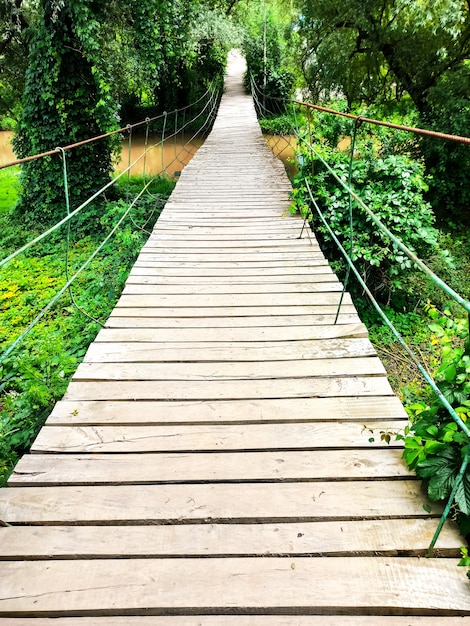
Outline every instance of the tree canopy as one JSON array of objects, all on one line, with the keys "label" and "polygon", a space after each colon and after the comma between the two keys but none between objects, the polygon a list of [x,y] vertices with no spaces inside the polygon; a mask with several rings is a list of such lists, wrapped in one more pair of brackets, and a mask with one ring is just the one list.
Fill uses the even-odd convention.
[{"label": "tree canopy", "polygon": [[339,90],[347,96],[349,102],[389,98],[393,95],[407,93],[421,114],[428,111],[433,90],[450,77],[454,80],[468,78],[467,61],[470,57],[470,6],[467,0],[354,0],[299,0],[300,28],[304,44],[302,59],[308,81],[330,90]]},{"label": "tree canopy", "polygon": [[[356,105],[408,100],[409,108],[417,110],[420,125],[451,134],[468,135],[470,124],[470,0],[335,0],[297,0],[299,15],[298,24],[301,42],[300,58],[306,79],[314,99],[327,98],[334,94],[346,97],[349,107]],[[448,207],[452,207],[453,217],[468,216],[470,201],[470,183],[468,177],[470,158],[468,147],[422,139],[421,146],[431,183],[433,204],[437,212],[448,217]]]}]

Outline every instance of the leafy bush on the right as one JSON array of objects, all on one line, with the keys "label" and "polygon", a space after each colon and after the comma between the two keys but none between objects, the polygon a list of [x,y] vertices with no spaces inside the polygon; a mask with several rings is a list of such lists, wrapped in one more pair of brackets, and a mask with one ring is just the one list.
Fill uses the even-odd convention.
[{"label": "leafy bush on the right", "polygon": [[[419,256],[426,257],[437,243],[437,232],[433,225],[434,217],[430,206],[423,197],[427,188],[421,163],[402,155],[377,156],[373,149],[363,146],[359,157],[352,160],[352,187],[364,202],[395,236]],[[362,208],[353,206],[353,227],[354,237],[352,257],[369,286],[380,299],[388,302],[392,293],[403,289],[402,276],[413,266],[412,262],[372,221]],[[294,206],[303,213],[309,211],[310,200],[305,183],[307,179],[314,196],[332,229],[349,252],[350,225],[349,216],[349,194],[334,178],[314,153],[305,152],[301,171],[294,183]],[[349,155],[324,145],[318,149],[343,181],[347,184],[350,162]],[[315,233],[319,235],[326,255],[331,259],[341,259],[340,252],[316,212],[312,209],[312,223]]]}]

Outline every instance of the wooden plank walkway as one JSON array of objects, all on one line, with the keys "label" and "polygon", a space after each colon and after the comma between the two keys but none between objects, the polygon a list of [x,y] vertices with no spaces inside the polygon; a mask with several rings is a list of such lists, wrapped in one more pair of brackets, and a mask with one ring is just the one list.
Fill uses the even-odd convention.
[{"label": "wooden plank walkway", "polygon": [[400,430],[406,422],[405,412],[394,395],[348,295],[337,324],[333,324],[341,287],[312,236],[299,237],[302,221],[289,215],[289,183],[282,166],[269,151],[260,132],[250,97],[241,88],[241,62],[233,57],[226,90],[212,135],[185,171],[135,266],[120,301],[37,439],[31,454],[23,458],[0,497],[0,519],[12,526],[0,528],[0,625],[119,626],[432,626],[470,624],[470,588],[463,569],[456,566],[462,540],[452,524],[447,524],[438,544],[438,559],[422,558],[437,524],[440,508],[431,503],[430,514],[418,481],[406,471],[398,444],[385,445],[379,432]]}]

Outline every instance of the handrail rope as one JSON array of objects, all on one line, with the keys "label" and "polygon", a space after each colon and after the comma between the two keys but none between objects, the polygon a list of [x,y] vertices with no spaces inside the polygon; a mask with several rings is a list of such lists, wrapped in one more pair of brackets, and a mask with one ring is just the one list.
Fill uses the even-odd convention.
[{"label": "handrail rope", "polygon": [[[265,99],[265,95],[258,86],[252,75],[250,75],[250,79],[252,87],[252,94],[254,98],[260,109],[262,109],[266,112],[271,115],[276,115],[280,113],[282,108],[286,113],[287,109],[287,102],[292,103],[295,101],[288,101],[284,99],[271,96],[269,98],[271,101],[280,103],[277,113],[266,107]],[[263,101],[262,103],[257,95],[262,97]]]},{"label": "handrail rope", "polygon": [[415,127],[411,127],[383,121],[368,118],[348,113],[337,111],[329,108],[294,100],[294,103],[300,106],[344,117],[355,120],[359,120],[362,122],[408,132],[421,135],[457,142],[464,144],[470,144],[470,137],[454,135]]},{"label": "handrail rope", "polygon": [[219,93],[218,91],[214,91],[210,100],[209,100],[199,116],[194,119],[200,118],[202,114],[209,106],[213,106],[212,107],[205,120],[201,128],[196,131],[188,141],[185,145],[190,144],[205,127],[210,125],[213,121],[214,113],[217,110]]},{"label": "handrail rope", "polygon": [[[169,168],[176,161],[182,163],[178,157],[184,152],[188,155],[192,155],[192,153],[185,148],[194,141],[197,136],[205,132],[206,127],[209,127],[213,120],[214,114],[218,107],[220,91],[215,89],[212,94],[211,98],[208,102],[206,106],[194,119],[189,122],[186,126],[192,123],[200,117],[201,117],[208,105],[212,105],[212,107],[206,118],[204,123],[185,143],[176,157],[168,165]],[[171,135],[167,138],[170,139]]]},{"label": "handrail rope", "polygon": [[103,241],[88,259],[82,265],[41,311],[37,315],[19,337],[15,341],[0,357],[0,366],[14,350],[29,333],[54,305],[67,290],[70,286],[82,272],[91,262],[111,238],[137,202],[146,190],[151,181],[139,192],[134,200],[129,206],[126,211]]},{"label": "handrail rope", "polygon": [[[352,270],[374,307],[417,367],[423,377],[433,390],[441,403],[456,423],[466,435],[470,438],[470,430],[447,400],[435,382],[382,309],[367,286],[350,257],[342,245],[322,213],[314,197],[308,181],[304,179],[312,203],[320,218],[348,263],[348,269]],[[436,275],[420,259],[389,231],[351,188],[351,171],[352,161],[350,161],[349,184],[345,184],[336,173],[314,148],[297,132],[298,139],[306,143],[309,148],[321,161],[338,182],[348,191],[350,202],[350,229],[352,229],[351,219],[352,209],[352,197],[365,210],[379,229],[386,233],[393,242],[439,286],[470,314],[470,301],[464,299]],[[383,122],[349,114],[345,114],[322,107],[294,101],[294,104],[303,105],[311,109],[315,109],[347,117],[355,121],[353,138],[356,138],[358,125],[363,122],[370,123],[424,135],[466,143],[470,143],[470,138],[456,136]],[[470,461],[470,445],[469,445],[458,474],[437,528],[429,546],[426,556],[430,556],[449,514],[457,492],[461,486],[465,472]],[[351,158],[355,150],[351,149]],[[309,136],[311,134],[309,123]]]},{"label": "handrail rope", "polygon": [[[146,118],[146,123],[145,138],[144,149],[143,170],[143,178],[145,184],[146,174],[146,167],[148,148],[149,132],[150,126],[150,122],[149,118]],[[154,147],[156,146],[151,146]]]},{"label": "handrail rope", "polygon": [[[123,133],[129,130],[129,128],[134,129],[147,123],[147,119],[151,122],[153,122],[163,118],[163,114],[158,115],[133,124],[129,124],[124,127],[78,142],[64,146],[60,149],[67,151],[91,143],[104,139],[116,134]],[[0,166],[0,170],[3,169],[21,164],[56,154],[60,152],[58,148],[55,149],[26,157],[1,165]],[[171,115],[179,111],[181,112],[197,104],[206,97],[212,87],[212,83],[203,95],[197,101],[179,109],[176,109],[168,114]]]},{"label": "handrail rope", "polygon": [[131,158],[132,142],[133,136],[132,132],[132,128],[129,124],[127,127],[128,133],[128,160],[127,158],[128,164],[127,178],[128,186],[130,183],[130,170]]},{"label": "handrail rope", "polygon": [[[0,358],[1,365],[54,305],[67,290],[74,306],[92,321],[102,326],[101,322],[95,319],[82,310],[75,301],[71,289],[71,285],[80,274],[96,256],[113,235],[147,189],[153,181],[153,178],[149,181],[144,186],[103,242],[73,276],[69,279],[69,247],[70,220],[81,210],[105,190],[127,173],[129,178],[131,168],[146,155],[151,148],[145,150],[134,162],[130,164],[132,125],[128,125],[129,137],[128,159],[129,163],[127,168],[74,211],[70,213],[70,203],[65,148],[59,147],[53,152],[62,155],[63,163],[64,189],[67,216],[53,227],[18,250],[7,258],[0,262],[0,268],[26,249],[38,242],[65,223],[68,225],[65,271],[66,269],[66,284],[37,315],[28,326]],[[187,123],[189,124],[199,118],[207,107],[207,103],[202,112]],[[212,90],[210,101],[211,103],[217,90]],[[148,232],[143,228],[137,226],[131,216],[133,224],[144,232]],[[215,106],[208,115],[212,116]],[[149,125],[148,117],[145,123]],[[207,124],[206,120],[202,128]]]},{"label": "handrail rope", "polygon": [[[68,222],[100,195],[109,188],[113,186],[117,181],[132,169],[141,159],[145,157],[148,151],[159,144],[157,143],[142,154],[136,159],[125,169],[116,176],[113,179],[75,209],[72,212],[46,231],[41,234],[15,251],[4,259],[0,260],[0,268],[7,264],[17,256],[42,240]],[[67,150],[67,146],[60,149],[56,148],[51,154],[61,154],[61,150]],[[198,119],[199,115],[193,119]],[[203,109],[207,108],[207,104]],[[192,119],[188,124],[192,123]],[[145,121],[141,123],[146,123]]]},{"label": "handrail rope", "polygon": [[465,299],[440,278],[411,250],[387,228],[375,214],[362,200],[337,174],[334,170],[323,158],[314,147],[309,144],[304,138],[299,135],[298,139],[307,145],[344,189],[354,198],[360,207],[364,210],[379,229],[386,234],[397,247],[403,252],[425,273],[456,302],[470,314],[470,300]]},{"label": "handrail rope", "polygon": [[[341,185],[356,201],[359,205],[368,215],[378,228],[387,235],[396,246],[403,252],[442,289],[454,300],[465,309],[467,313],[470,313],[470,300],[465,299],[442,280],[402,242],[392,233],[354,191],[350,186],[343,181],[312,145],[303,138],[300,133],[296,133],[299,140],[307,145],[308,148],[315,154],[328,170]],[[360,116],[353,116],[347,113],[347,117],[353,118],[356,124],[370,121]],[[299,104],[295,100],[294,104]],[[401,127],[402,130],[407,127]],[[312,105],[313,109],[316,106]]]},{"label": "handrail rope", "polygon": [[[252,96],[255,103],[255,110],[258,105],[257,113],[259,117],[267,117],[267,115],[277,115],[276,113],[266,107],[265,103],[261,103],[256,92],[260,93],[258,88],[251,75],[252,87]],[[291,146],[290,140],[289,142],[284,135],[279,135],[277,139],[274,144],[270,144],[272,151],[276,151],[283,140],[287,146]],[[283,101],[284,105],[284,112],[287,113],[286,101]]]},{"label": "handrail rope", "polygon": [[[307,189],[312,203],[320,218],[338,247],[370,301],[385,323],[390,329],[396,338],[417,367],[423,377],[433,390],[441,403],[453,419],[466,435],[470,439],[470,430],[447,400],[433,379],[421,363],[414,352],[409,346],[382,309],[365,282],[349,256],[321,211],[314,197],[307,179],[306,182]],[[444,524],[449,514],[456,493],[462,481],[467,466],[470,460],[470,446],[468,446],[466,454],[448,501],[426,555],[429,556],[438,538]]]},{"label": "handrail rope", "polygon": [[305,182],[311,200],[317,212],[343,255],[354,273],[360,284],[376,309],[415,363],[426,380],[431,386],[458,425],[462,428],[466,435],[470,437],[470,429],[455,411],[437,386],[433,379],[421,364],[413,351],[407,344],[399,332],[388,318],[379,305],[355,266],[353,262],[323,215],[314,197],[308,179]]},{"label": "handrail rope", "polygon": [[168,113],[164,112],[164,121],[162,133],[161,138],[161,149],[162,167],[161,172],[166,172],[164,157],[165,136],[167,121],[167,114]]},{"label": "handrail rope", "polygon": [[[57,230],[62,226],[68,222],[100,195],[105,191],[112,186],[134,166],[141,160],[143,155],[140,155],[131,165],[120,173],[102,188],[96,192],[68,215],[47,230],[36,237],[15,251],[7,257],[0,261],[0,268],[7,264],[17,256],[45,238]],[[54,154],[58,154],[57,150]]]},{"label": "handrail rope", "polygon": [[[352,177],[353,163],[357,133],[360,123],[356,120],[354,123],[348,172],[348,186],[352,188]],[[349,211],[349,235],[350,253],[351,259],[353,256],[354,237],[353,220],[353,198],[352,194],[348,194],[349,199],[349,203],[348,207]],[[351,269],[348,263],[348,265],[345,278],[343,282],[343,288],[334,323],[336,325],[339,317],[340,311],[349,281]]]}]

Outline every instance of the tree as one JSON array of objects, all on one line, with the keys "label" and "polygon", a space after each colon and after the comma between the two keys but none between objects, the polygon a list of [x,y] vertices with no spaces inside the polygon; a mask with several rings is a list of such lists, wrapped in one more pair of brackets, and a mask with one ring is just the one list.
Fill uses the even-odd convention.
[{"label": "tree", "polygon": [[[419,114],[421,124],[433,129],[454,134],[466,135],[470,126],[470,67],[470,0],[333,0],[298,0],[300,33],[303,41],[302,59],[307,81],[311,84],[315,95],[337,93],[346,95],[349,105],[378,101],[385,102],[407,95]],[[470,184],[468,177],[470,156],[468,148],[422,140],[422,145],[428,172],[433,175],[432,194],[436,211],[448,215],[449,206],[454,216],[465,220],[470,202]]]},{"label": "tree", "polygon": [[[103,66],[100,42],[102,38],[102,14],[99,3],[92,0],[40,0],[34,25],[31,29],[29,65],[27,71],[22,113],[14,142],[15,150],[20,158],[46,151],[82,140],[117,128],[117,110]],[[23,166],[21,178],[22,192],[18,208],[29,222],[47,225],[65,216],[65,200],[62,179],[62,164],[58,155],[29,162]],[[109,139],[78,148],[67,154],[71,203],[73,208],[109,180],[116,140]]]},{"label": "tree", "polygon": [[28,25],[22,6],[22,0],[3,0],[0,4],[0,31],[1,35],[0,48],[0,117],[6,116],[14,119],[18,118],[20,111],[20,103],[24,87],[24,78],[27,65],[28,47],[24,36],[24,32]]},{"label": "tree", "polygon": [[[392,73],[394,81],[389,81],[390,90],[396,80],[401,89],[406,91],[421,114],[428,112],[430,91],[438,85],[441,79],[449,73],[458,72],[470,54],[470,13],[469,0],[369,0],[300,0],[301,20],[301,30],[305,43],[304,64],[315,66],[319,56],[327,74],[334,77],[337,87],[346,90],[349,84],[371,81],[380,82],[380,72]],[[361,99],[361,91],[357,88],[353,97]],[[347,64],[335,68],[338,58]]]},{"label": "tree", "polygon": [[276,1],[252,3],[248,2],[238,6],[244,9],[243,22],[245,33],[243,48],[246,57],[248,68],[246,79],[246,87],[250,90],[250,78],[253,78],[258,87],[263,93],[263,103],[267,111],[275,113],[280,109],[277,100],[290,99],[294,83],[294,75],[287,68],[288,35],[291,31],[291,15],[285,6],[280,7]]}]

